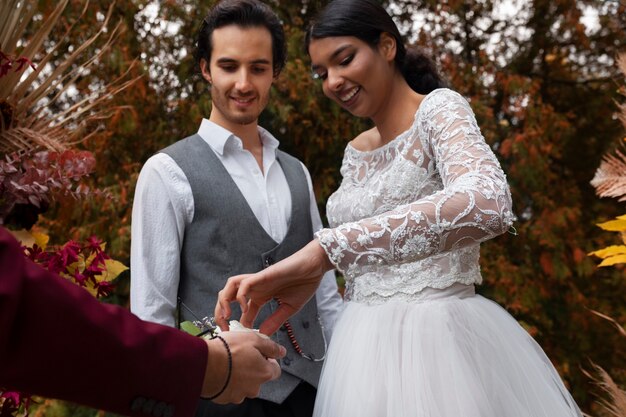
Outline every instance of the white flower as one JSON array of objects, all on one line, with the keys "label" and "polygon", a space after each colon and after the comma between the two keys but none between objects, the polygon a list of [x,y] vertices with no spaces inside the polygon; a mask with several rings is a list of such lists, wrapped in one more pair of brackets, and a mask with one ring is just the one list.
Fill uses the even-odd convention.
[{"label": "white flower", "polygon": [[384,216],[382,216],[375,218],[373,221],[374,224],[379,226],[383,229],[389,229],[390,227],[388,219]]},{"label": "white flower", "polygon": [[[264,334],[260,333],[258,329],[247,328],[237,320],[233,320],[229,321],[229,331],[232,332],[253,332],[257,334],[259,336],[266,339],[270,339],[268,338],[270,337]],[[216,332],[217,333],[221,333],[222,331],[218,325]]]},{"label": "white flower", "polygon": [[343,252],[341,247],[337,246],[331,249],[331,257],[334,262],[335,260],[335,263],[339,263],[339,262],[344,256]]},{"label": "white flower", "polygon": [[411,211],[410,217],[414,222],[419,223],[424,219],[423,213],[420,211]]},{"label": "white flower", "polygon": [[422,234],[417,234],[410,237],[403,242],[404,243],[397,248],[397,253],[401,256],[401,260],[411,255],[416,254],[420,256],[426,255],[432,252],[430,245],[431,243],[427,237]]},{"label": "white flower", "polygon": [[371,244],[372,242],[371,238],[370,238],[369,234],[361,234],[357,236],[357,241],[361,246],[365,246],[367,244]]},{"label": "white flower", "polygon": [[230,331],[255,331],[255,329],[248,328],[246,327],[238,321],[236,320],[231,320],[230,322],[229,320],[229,325]]},{"label": "white flower", "polygon": [[329,245],[334,242],[334,237],[333,239],[332,231],[328,229],[322,229],[315,234],[319,241],[322,245]]}]

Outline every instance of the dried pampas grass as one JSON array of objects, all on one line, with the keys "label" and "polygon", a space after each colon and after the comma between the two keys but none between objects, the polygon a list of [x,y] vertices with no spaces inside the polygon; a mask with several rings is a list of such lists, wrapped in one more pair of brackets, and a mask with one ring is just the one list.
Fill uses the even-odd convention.
[{"label": "dried pampas grass", "polygon": [[617,385],[606,371],[598,365],[592,364],[595,376],[589,373],[590,372],[582,371],[589,377],[608,395],[608,399],[601,399],[598,403],[602,409],[608,416],[615,417],[626,417],[626,392]]}]

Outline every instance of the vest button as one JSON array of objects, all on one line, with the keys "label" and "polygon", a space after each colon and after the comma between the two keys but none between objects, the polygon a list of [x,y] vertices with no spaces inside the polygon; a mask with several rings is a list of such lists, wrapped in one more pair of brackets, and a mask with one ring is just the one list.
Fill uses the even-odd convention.
[{"label": "vest button", "polygon": [[269,257],[266,257],[264,261],[264,265],[266,268],[272,265],[274,262],[272,258],[268,256]]},{"label": "vest button", "polygon": [[287,331],[287,329],[285,325],[282,325],[280,328],[280,330],[284,332],[285,331]]},{"label": "vest button", "polygon": [[302,324],[303,328],[308,329],[310,325],[308,321],[303,321]]},{"label": "vest button", "polygon": [[284,365],[289,366],[291,362],[291,359],[289,357],[285,357],[283,360]]}]

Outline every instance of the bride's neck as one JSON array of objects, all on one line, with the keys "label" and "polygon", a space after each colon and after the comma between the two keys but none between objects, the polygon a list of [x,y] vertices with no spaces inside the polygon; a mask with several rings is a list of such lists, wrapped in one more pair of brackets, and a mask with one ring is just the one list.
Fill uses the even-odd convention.
[{"label": "bride's neck", "polygon": [[401,74],[396,81],[382,106],[380,112],[372,118],[381,137],[381,146],[391,141],[403,132],[409,129],[413,123],[416,112],[424,96],[412,90],[405,80]]}]

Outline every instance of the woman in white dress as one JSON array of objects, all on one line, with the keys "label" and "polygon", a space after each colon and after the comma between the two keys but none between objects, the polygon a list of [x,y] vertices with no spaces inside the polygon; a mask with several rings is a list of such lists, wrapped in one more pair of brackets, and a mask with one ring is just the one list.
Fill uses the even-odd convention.
[{"label": "woman in white dress", "polygon": [[244,312],[241,321],[249,326],[261,306],[271,298],[279,298],[283,305],[260,328],[269,335],[308,300],[326,269],[337,268],[346,278],[346,306],[334,330],[318,390],[314,415],[321,417],[569,417],[582,415],[548,358],[526,331],[499,305],[474,293],[474,285],[480,284],[479,243],[508,231],[515,219],[506,178],[496,158],[484,140],[468,102],[456,92],[442,87],[431,61],[405,48],[396,25],[380,5],[372,0],[334,0],[321,13],[307,32],[307,45],[314,77],[320,79],[325,95],[356,116],[370,118],[376,126],[348,143],[341,168],[343,179],[339,189],[329,198],[327,210],[330,227],[317,233],[314,241],[292,256],[256,274],[233,277],[221,293],[215,316],[225,328],[231,302],[238,300]]}]

